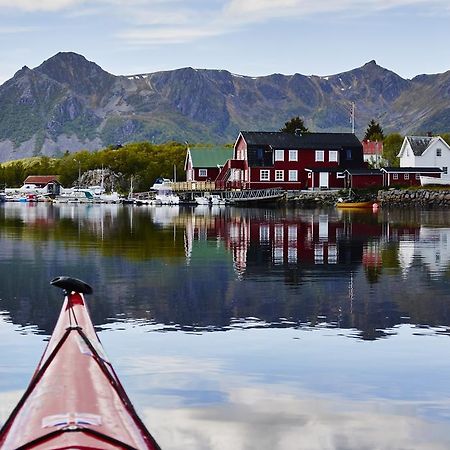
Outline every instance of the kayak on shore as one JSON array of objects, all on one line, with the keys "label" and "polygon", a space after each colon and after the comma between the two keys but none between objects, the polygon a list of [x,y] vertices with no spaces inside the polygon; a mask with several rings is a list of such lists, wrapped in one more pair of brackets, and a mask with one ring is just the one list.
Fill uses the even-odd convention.
[{"label": "kayak on shore", "polygon": [[64,289],[65,297],[61,312],[53,333],[26,391],[0,431],[0,449],[5,450],[38,449],[107,449],[160,450],[159,446],[146,428],[134,409],[111,364],[108,360],[96,333],[86,306],[84,295],[92,293],[92,288],[81,280],[67,277],[59,277],[51,281],[52,285]]}]

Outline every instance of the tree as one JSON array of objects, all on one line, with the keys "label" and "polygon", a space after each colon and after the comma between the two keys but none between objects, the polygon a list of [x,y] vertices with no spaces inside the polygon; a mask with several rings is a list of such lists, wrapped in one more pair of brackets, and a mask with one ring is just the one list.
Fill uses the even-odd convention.
[{"label": "tree", "polygon": [[401,148],[404,139],[403,136],[398,133],[392,133],[387,136],[384,140],[383,145],[383,159],[388,162],[389,166],[398,167],[399,165],[399,159],[397,156]]},{"label": "tree", "polygon": [[364,137],[364,140],[379,141],[383,141],[384,139],[384,134],[382,129],[379,123],[372,119],[369,124]]},{"label": "tree", "polygon": [[282,132],[284,132],[292,134],[296,134],[297,131],[302,134],[306,134],[310,131],[306,128],[302,119],[298,116],[295,117],[291,118],[289,121],[285,122],[284,127],[279,130]]}]

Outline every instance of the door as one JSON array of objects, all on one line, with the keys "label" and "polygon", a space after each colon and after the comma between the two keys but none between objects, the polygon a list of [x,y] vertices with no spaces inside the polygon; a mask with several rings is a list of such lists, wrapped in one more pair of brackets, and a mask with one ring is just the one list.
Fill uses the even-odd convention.
[{"label": "door", "polygon": [[329,173],[327,172],[320,172],[319,175],[319,188],[328,188],[329,186]]}]

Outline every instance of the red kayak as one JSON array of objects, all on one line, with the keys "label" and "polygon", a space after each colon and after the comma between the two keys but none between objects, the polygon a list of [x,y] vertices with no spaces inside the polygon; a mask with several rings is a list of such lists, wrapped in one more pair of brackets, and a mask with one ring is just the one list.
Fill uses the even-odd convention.
[{"label": "red kayak", "polygon": [[50,283],[65,290],[65,300],[57,324],[45,351],[25,393],[0,431],[0,449],[5,450],[36,449],[42,450],[71,449],[132,449],[136,450],[160,448],[136,413],[104,351],[92,324],[85,302],[84,295],[92,293],[92,288],[80,280],[67,277],[57,277]]}]

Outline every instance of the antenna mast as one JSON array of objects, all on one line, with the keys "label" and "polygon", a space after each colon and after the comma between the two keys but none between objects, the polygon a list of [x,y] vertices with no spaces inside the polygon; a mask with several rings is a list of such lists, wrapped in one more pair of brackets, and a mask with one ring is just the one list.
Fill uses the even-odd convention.
[{"label": "antenna mast", "polygon": [[351,117],[352,133],[355,134],[355,102],[352,102],[351,107]]}]

